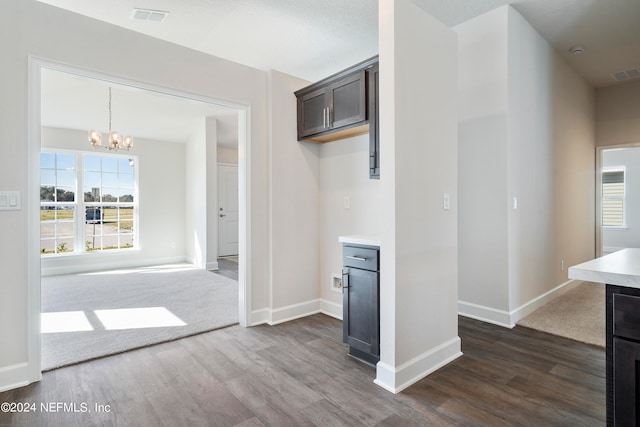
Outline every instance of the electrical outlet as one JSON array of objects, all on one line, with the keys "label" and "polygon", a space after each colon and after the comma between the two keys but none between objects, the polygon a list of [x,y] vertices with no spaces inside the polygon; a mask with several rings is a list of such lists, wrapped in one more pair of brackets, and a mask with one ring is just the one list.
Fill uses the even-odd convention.
[{"label": "electrical outlet", "polygon": [[565,262],[563,259],[561,262],[561,271],[564,271],[565,269]]}]

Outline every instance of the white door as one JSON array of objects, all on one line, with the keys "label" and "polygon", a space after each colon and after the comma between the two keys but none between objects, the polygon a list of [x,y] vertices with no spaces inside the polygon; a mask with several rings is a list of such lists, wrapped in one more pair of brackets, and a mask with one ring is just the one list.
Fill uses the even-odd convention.
[{"label": "white door", "polygon": [[225,165],[219,164],[218,167],[218,228],[219,232],[218,239],[218,256],[229,256],[238,254],[239,226],[238,197],[238,167],[235,165]]}]

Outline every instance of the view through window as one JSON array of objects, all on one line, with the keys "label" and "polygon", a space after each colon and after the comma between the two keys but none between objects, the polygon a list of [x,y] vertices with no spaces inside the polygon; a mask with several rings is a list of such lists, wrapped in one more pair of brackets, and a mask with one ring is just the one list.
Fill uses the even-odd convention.
[{"label": "view through window", "polygon": [[[136,157],[108,154],[87,154],[58,151],[42,151],[40,158],[41,183],[40,187],[41,253],[46,255],[73,252],[83,252],[127,249],[135,247],[136,213]],[[82,196],[78,197],[78,188],[82,189]]]}]

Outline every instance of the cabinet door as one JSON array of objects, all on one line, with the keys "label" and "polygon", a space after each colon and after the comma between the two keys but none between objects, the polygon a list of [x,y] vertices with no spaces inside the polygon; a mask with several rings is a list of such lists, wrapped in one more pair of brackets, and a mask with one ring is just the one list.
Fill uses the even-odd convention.
[{"label": "cabinet door", "polygon": [[334,129],[366,121],[367,120],[366,101],[366,90],[365,71],[362,70],[337,81],[333,83],[329,86],[330,106],[330,118],[331,128]]},{"label": "cabinet door", "polygon": [[376,64],[367,71],[368,87],[368,95],[369,133],[370,154],[369,175],[370,179],[379,179],[380,175],[379,131],[379,66]]},{"label": "cabinet door", "polygon": [[326,87],[312,91],[298,98],[297,102],[298,128],[298,139],[325,131],[329,128],[328,116],[329,94]]},{"label": "cabinet door", "polygon": [[640,424],[640,419],[638,416],[637,403],[640,398],[638,387],[640,383],[640,372],[638,367],[640,363],[640,344],[631,341],[615,337],[613,339],[614,347],[613,351],[614,355],[614,368],[613,376],[614,400],[613,411],[614,425],[617,427],[632,426],[636,426]]},{"label": "cabinet door", "polygon": [[376,272],[347,267],[344,270],[343,285],[343,341],[353,348],[374,355],[379,355],[379,333],[378,276]]}]

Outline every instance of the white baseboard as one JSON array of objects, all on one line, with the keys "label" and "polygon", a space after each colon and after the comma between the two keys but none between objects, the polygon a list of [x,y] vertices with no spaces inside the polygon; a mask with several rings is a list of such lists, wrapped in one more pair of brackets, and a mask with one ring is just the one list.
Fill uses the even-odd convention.
[{"label": "white baseboard", "polygon": [[320,311],[324,314],[335,318],[339,320],[343,320],[343,316],[342,305],[323,299],[321,301],[321,306]]},{"label": "white baseboard", "polygon": [[215,262],[208,262],[206,265],[206,270],[211,271],[219,270],[219,264],[216,260]]},{"label": "white baseboard", "polygon": [[561,284],[547,292],[533,299],[527,303],[514,310],[510,314],[512,323],[514,324],[518,321],[530,314],[539,308],[555,299],[584,282],[579,280],[570,280]]},{"label": "white baseboard", "polygon": [[448,341],[428,351],[397,367],[391,366],[382,362],[378,362],[376,366],[377,370],[374,383],[388,391],[396,394],[430,374],[456,359],[462,355],[460,338],[457,336]]},{"label": "white baseboard", "polygon": [[274,309],[265,308],[252,311],[251,316],[251,321],[250,326],[256,326],[262,324],[276,325],[300,318],[320,313],[342,320],[342,306],[338,304],[322,299],[317,299]]},{"label": "white baseboard", "polygon": [[458,314],[463,316],[508,328],[512,328],[516,325],[511,321],[509,312],[464,301],[458,301]]},{"label": "white baseboard", "polygon": [[541,307],[572,289],[579,285],[582,281],[569,280],[524,304],[516,309],[509,312],[463,301],[458,301],[458,307],[459,315],[509,328],[513,328],[517,322]]},{"label": "white baseboard", "polygon": [[[90,254],[94,257],[86,258],[81,255],[65,257],[65,259],[61,258],[60,261],[64,261],[65,265],[57,266],[47,266],[42,263],[41,272],[41,276],[49,276],[69,274],[75,274],[99,271],[104,271],[125,268],[136,268],[157,265],[174,264],[178,263],[189,262],[184,256],[140,260],[132,259],[128,260],[119,258],[110,262],[91,262],[95,258],[95,254]],[[46,260],[46,264],[55,264],[55,260]],[[73,259],[75,261],[69,264],[69,259]]]},{"label": "white baseboard", "polygon": [[33,379],[31,377],[31,372],[32,370],[27,362],[25,362],[0,368],[0,392],[2,392],[25,386],[40,379],[40,377]]}]

